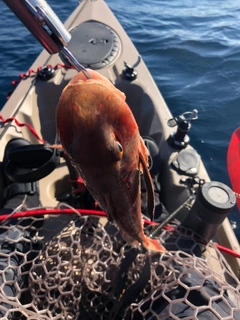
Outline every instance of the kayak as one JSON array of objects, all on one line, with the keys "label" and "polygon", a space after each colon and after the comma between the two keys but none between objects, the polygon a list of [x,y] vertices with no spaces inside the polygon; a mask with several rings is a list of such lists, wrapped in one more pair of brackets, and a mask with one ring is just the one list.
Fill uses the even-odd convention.
[{"label": "kayak", "polygon": [[[90,1],[81,1],[63,26],[45,2],[40,0],[23,2],[5,0],[9,7],[45,47],[31,67],[32,72],[20,82],[1,111],[0,144],[1,162],[1,172],[15,183],[36,183],[40,197],[40,204],[30,207],[23,202],[12,213],[1,213],[0,243],[0,314],[3,319],[210,319],[240,319],[239,279],[240,259],[240,247],[227,217],[236,203],[234,192],[220,181],[211,181],[198,152],[190,145],[191,127],[198,118],[198,110],[186,110],[183,114],[172,115],[140,54],[104,0]],[[147,213],[142,212],[144,231],[149,237],[160,239],[167,251],[163,253],[153,252],[129,245],[122,237],[117,225],[112,221],[108,221],[107,216],[92,197],[72,165],[65,151],[54,146],[60,143],[56,128],[56,108],[63,89],[78,72],[86,73],[90,68],[108,79],[116,88],[125,94],[127,103],[135,118],[141,137],[154,145],[150,158],[154,165],[151,169],[157,206],[165,209],[151,220]],[[8,150],[9,162],[6,166],[6,147],[12,139],[23,143]],[[4,206],[6,185],[0,183],[1,193],[0,203]],[[12,163],[20,169],[12,172]],[[142,188],[142,196],[146,190]]]}]

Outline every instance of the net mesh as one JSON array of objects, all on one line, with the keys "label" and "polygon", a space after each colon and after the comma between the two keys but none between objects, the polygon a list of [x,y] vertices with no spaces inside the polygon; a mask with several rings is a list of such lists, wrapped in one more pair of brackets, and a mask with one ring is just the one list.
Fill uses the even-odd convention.
[{"label": "net mesh", "polygon": [[[169,251],[164,254],[155,254],[131,247],[124,242],[115,225],[97,217],[70,215],[57,215],[5,220],[0,226],[0,319],[149,319],[240,319],[240,300],[239,295],[240,283],[221,253],[212,242],[205,246],[196,241],[195,235],[177,226],[171,231],[163,230],[159,237]],[[145,233],[150,235],[153,226],[145,226]]]}]

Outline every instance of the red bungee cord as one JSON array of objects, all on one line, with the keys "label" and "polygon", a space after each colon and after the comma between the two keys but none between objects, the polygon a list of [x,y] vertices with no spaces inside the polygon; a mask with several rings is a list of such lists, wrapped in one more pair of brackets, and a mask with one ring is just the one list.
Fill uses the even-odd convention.
[{"label": "red bungee cord", "polygon": [[[39,75],[37,74],[42,70],[43,66],[42,68],[41,66],[37,68],[37,71],[35,71],[32,69],[31,69],[26,73],[20,73],[19,78],[17,80],[13,80],[11,83],[14,88],[12,91],[8,92],[6,99],[7,98],[8,100],[18,84],[23,80],[27,79],[29,77],[33,74]],[[59,63],[54,66],[50,65],[48,65],[46,66],[55,70],[59,68],[59,67],[67,69],[73,69],[75,68],[71,65],[68,65]]]},{"label": "red bungee cord", "polygon": [[36,131],[32,126],[27,123],[20,123],[15,117],[11,117],[6,119],[1,115],[0,114],[0,119],[2,123],[9,123],[7,122],[15,121],[16,125],[20,127],[26,126],[37,139],[43,143],[47,143],[46,142],[44,139],[40,138]]},{"label": "red bungee cord", "polygon": [[45,215],[49,215],[70,214],[75,214],[75,215],[79,214],[80,216],[85,215],[94,216],[107,217],[106,213],[102,211],[98,210],[82,209],[73,209],[69,208],[65,209],[55,208],[50,209],[44,208],[40,208],[42,209],[37,209],[24,211],[20,211],[13,214],[4,214],[0,216],[0,222],[6,219],[11,219],[29,217],[34,216]]}]

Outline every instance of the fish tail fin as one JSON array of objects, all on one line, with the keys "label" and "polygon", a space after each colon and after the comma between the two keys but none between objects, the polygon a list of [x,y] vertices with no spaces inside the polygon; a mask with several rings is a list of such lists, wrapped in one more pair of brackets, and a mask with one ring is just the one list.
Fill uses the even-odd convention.
[{"label": "fish tail fin", "polygon": [[161,245],[160,241],[156,239],[152,239],[146,236],[144,236],[144,240],[143,240],[142,244],[145,248],[146,249],[150,251],[157,252],[167,252],[167,250]]}]

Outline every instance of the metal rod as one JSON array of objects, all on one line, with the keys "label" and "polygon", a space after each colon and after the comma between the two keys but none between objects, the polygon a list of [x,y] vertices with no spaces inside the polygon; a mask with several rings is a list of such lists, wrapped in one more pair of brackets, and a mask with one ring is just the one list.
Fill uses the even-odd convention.
[{"label": "metal rod", "polygon": [[194,198],[195,198],[195,195],[191,194],[184,202],[184,203],[171,214],[160,224],[151,232],[150,237],[151,238],[155,237],[153,236],[158,236],[158,232],[162,230],[162,228],[166,225],[172,220],[173,220],[179,211],[184,207]]},{"label": "metal rod", "polygon": [[91,77],[86,68],[77,61],[77,60],[67,48],[63,46],[61,49],[62,54],[64,54],[64,55],[70,62],[75,68],[76,70],[80,72],[81,71],[83,72],[85,76],[89,79],[91,79]]}]

